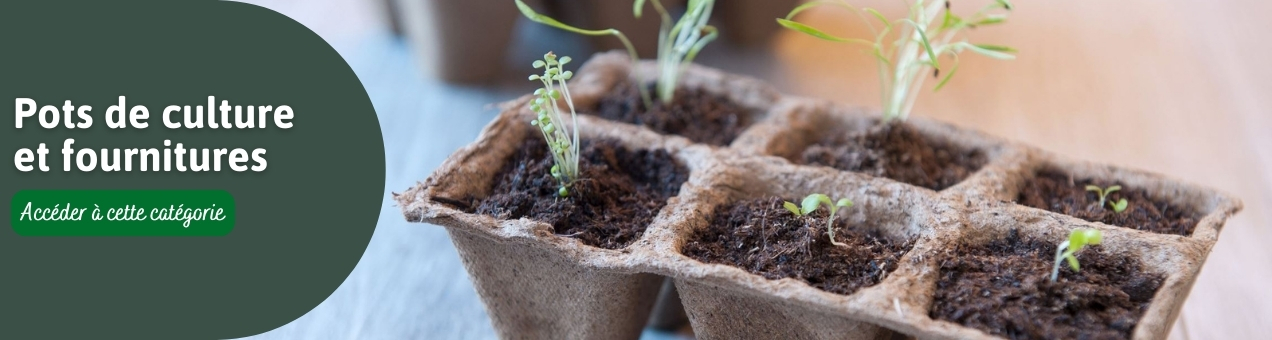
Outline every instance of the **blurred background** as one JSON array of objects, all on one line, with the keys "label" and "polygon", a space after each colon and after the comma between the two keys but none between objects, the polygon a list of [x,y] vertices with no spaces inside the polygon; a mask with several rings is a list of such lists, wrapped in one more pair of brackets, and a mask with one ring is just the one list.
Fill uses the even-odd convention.
[{"label": "blurred background", "polygon": [[[1020,51],[1015,61],[999,61],[968,55],[957,75],[940,93],[922,93],[913,114],[1031,144],[1071,157],[1149,170],[1232,193],[1244,200],[1246,210],[1228,222],[1171,334],[1172,339],[1266,339],[1262,325],[1272,318],[1272,229],[1272,196],[1272,67],[1265,61],[1272,49],[1263,33],[1272,27],[1264,16],[1272,11],[1272,1],[1126,0],[1120,1],[1016,1],[1008,24],[970,31],[971,41],[1013,46]],[[322,36],[346,59],[363,83],[376,108],[384,134],[387,160],[385,201],[375,235],[352,275],[324,303],[290,324],[256,337],[267,339],[469,339],[495,336],[480,302],[444,229],[404,222],[388,193],[403,190],[428,176],[451,152],[470,142],[497,113],[489,104],[515,98],[535,89],[524,77],[534,71],[529,63],[550,50],[582,60],[595,51],[614,47],[613,41],[586,38],[531,23],[517,16],[512,0],[246,0],[287,15]],[[720,23],[725,39],[709,45],[697,60],[702,64],[767,80],[785,93],[878,108],[878,87],[873,60],[855,46],[828,43],[796,33],[777,30],[773,18],[783,16],[796,0],[722,0],[715,11]],[[559,0],[531,4],[584,27],[619,26],[637,41],[653,39],[657,22],[630,22],[630,2],[610,0]],[[828,8],[806,12],[800,20],[842,36],[869,37],[868,29],[850,13]],[[877,8],[892,18],[904,14],[905,2],[892,0],[851,0],[854,5]],[[977,10],[986,1],[960,0],[952,4],[956,12]],[[676,338],[683,335],[648,331],[645,338]]]}]

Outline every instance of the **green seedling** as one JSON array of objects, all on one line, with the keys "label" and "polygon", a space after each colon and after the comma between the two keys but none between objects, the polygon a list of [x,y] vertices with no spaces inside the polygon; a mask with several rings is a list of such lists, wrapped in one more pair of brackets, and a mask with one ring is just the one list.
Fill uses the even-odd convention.
[{"label": "green seedling", "polygon": [[1076,229],[1071,232],[1067,240],[1063,242],[1058,246],[1051,276],[1051,282],[1057,281],[1060,266],[1062,259],[1067,261],[1069,265],[1075,272],[1080,270],[1079,263],[1074,254],[1088,245],[1096,245],[1102,243],[1102,234],[1099,230],[1093,229]]},{"label": "green seedling", "polygon": [[[674,92],[680,76],[684,69],[706,45],[718,37],[717,28],[707,24],[714,6],[715,0],[689,0],[684,14],[673,24],[670,14],[659,0],[650,1],[661,18],[657,60],[659,77],[656,86],[660,100],[669,104],[674,98]],[[613,35],[622,42],[633,62],[639,60],[638,53],[628,38],[617,29],[588,30],[571,26],[536,12],[521,0],[515,0],[516,5],[524,16],[535,22],[571,32],[591,36]],[[645,107],[653,107],[651,95],[643,85],[644,81],[637,72],[636,79]],[[646,0],[635,0],[633,7],[633,15],[637,18],[641,18]]]},{"label": "green seedling", "polygon": [[[784,27],[818,38],[834,42],[860,44],[870,47],[870,52],[877,62],[880,81],[884,122],[908,117],[927,74],[939,79],[934,91],[942,88],[958,70],[960,52],[967,50],[996,59],[1014,59],[1014,49],[1004,46],[970,43],[965,40],[954,41],[959,33],[966,29],[1005,23],[1006,13],[1014,7],[1006,0],[996,0],[967,18],[954,15],[950,10],[950,2],[945,0],[913,0],[907,19],[889,20],[875,9],[867,8],[860,10],[843,0],[831,1],[813,1],[794,8],[786,17],[777,19],[778,23]],[[839,37],[794,20],[796,14],[823,5],[842,7],[856,13],[868,26],[875,36],[873,40]],[[938,59],[947,56],[952,59],[952,64],[941,64]],[[893,32],[897,33],[894,40],[887,41]],[[883,27],[876,27],[875,22],[879,23]]]},{"label": "green seedling", "polygon": [[827,221],[827,229],[831,243],[838,246],[848,246],[835,240],[834,233],[834,221],[837,211],[841,208],[851,207],[854,204],[848,198],[842,198],[837,201],[833,202],[830,197],[824,194],[810,194],[803,199],[800,206],[796,206],[793,202],[788,201],[784,202],[784,208],[790,211],[797,216],[807,216],[819,208],[823,204],[827,206],[830,212]]},{"label": "green seedling", "polygon": [[1092,191],[1098,194],[1099,200],[1099,206],[1103,207],[1107,201],[1110,207],[1117,213],[1123,212],[1128,206],[1127,199],[1123,198],[1115,202],[1106,200],[1107,196],[1116,191],[1122,190],[1120,185],[1115,185],[1105,188],[1101,188],[1095,185],[1086,185],[1086,191]]},{"label": "green seedling", "polygon": [[[716,28],[707,24],[714,6],[715,0],[689,0],[686,11],[674,25],[669,13],[658,0],[650,1],[662,20],[659,33],[659,43],[657,60],[659,68],[659,78],[656,86],[661,100],[665,103],[670,103],[674,98],[674,91],[683,70],[696,56],[701,49],[719,36]],[[634,17],[641,18],[645,0],[636,0],[633,7]]]},{"label": "green seedling", "polygon": [[[554,53],[548,51],[543,60],[535,60],[532,65],[537,69],[543,69],[543,74],[531,74],[528,80],[541,82],[543,87],[534,91],[535,97],[530,105],[531,110],[536,113],[536,118],[530,124],[538,127],[548,144],[554,163],[550,173],[560,184],[558,194],[563,197],[568,196],[569,192],[568,187],[579,177],[579,139],[576,113],[566,82],[572,78],[573,72],[564,70],[564,66],[571,61],[570,57],[564,56],[559,59]],[[563,101],[568,108],[571,121],[567,128],[559,101]]]}]

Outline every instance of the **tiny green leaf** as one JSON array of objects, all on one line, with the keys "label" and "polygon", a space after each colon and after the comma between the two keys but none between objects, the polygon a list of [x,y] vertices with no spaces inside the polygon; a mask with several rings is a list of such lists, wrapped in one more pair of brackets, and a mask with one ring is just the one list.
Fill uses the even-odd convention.
[{"label": "tiny green leaf", "polygon": [[1087,243],[1093,245],[1102,243],[1102,232],[1096,229],[1087,229],[1082,232],[1086,235],[1085,236]]},{"label": "tiny green leaf", "polygon": [[1086,235],[1079,229],[1071,232],[1069,239],[1069,245],[1068,245],[1070,253],[1075,252],[1081,249],[1086,246],[1087,240]]},{"label": "tiny green leaf", "polygon": [[997,59],[1008,60],[1015,59],[1015,56],[1009,53],[1014,53],[1017,51],[1012,48],[1004,46],[980,44],[968,44],[968,49],[976,53],[989,57]]},{"label": "tiny green leaf", "polygon": [[921,40],[921,44],[924,48],[926,52],[929,59],[931,65],[935,68],[939,68],[939,63],[937,59],[936,55],[930,43],[924,28],[920,25],[914,21],[906,20],[915,28],[915,32],[920,36]]},{"label": "tiny green leaf", "polygon": [[1072,253],[1068,253],[1065,257],[1069,265],[1074,271],[1078,271],[1080,270],[1080,266],[1078,261],[1075,256],[1072,255]]},{"label": "tiny green leaf", "polygon": [[838,42],[860,43],[861,44],[873,45],[873,42],[862,39],[848,38],[844,38],[832,35],[820,30],[798,22],[780,18],[776,21],[784,27],[821,39],[829,41]]},{"label": "tiny green leaf", "polygon": [[565,187],[560,187],[558,191],[559,196],[563,197],[567,197],[569,193],[568,189]]},{"label": "tiny green leaf", "polygon": [[985,18],[973,23],[973,25],[980,26],[985,26],[999,24],[1006,22],[1006,17],[999,15],[995,15],[993,16],[989,16]]},{"label": "tiny green leaf", "polygon": [[876,10],[872,8],[866,8],[865,11],[875,17],[879,20],[884,24],[886,28],[890,29],[892,24],[886,17]]},{"label": "tiny green leaf", "polygon": [[528,5],[521,0],[514,0],[518,8],[523,15],[531,21],[550,26],[560,29],[580,34],[592,36],[607,35],[614,34],[615,31],[610,29],[604,30],[588,30],[570,26],[550,17],[537,13]]},{"label": "tiny green leaf", "polygon": [[996,0],[996,2],[1004,8],[1009,10],[1013,9],[1013,5],[1007,0]]},{"label": "tiny green leaf", "polygon": [[642,17],[645,0],[635,0],[633,4],[633,13],[635,18],[639,19]]},{"label": "tiny green leaf", "polygon": [[826,195],[822,194],[811,194],[804,198],[801,204],[801,210],[805,216],[813,212],[819,207],[823,200],[828,201],[829,199]]},{"label": "tiny green leaf", "polygon": [[1126,198],[1123,198],[1118,201],[1114,203],[1111,203],[1112,207],[1115,212],[1120,213],[1126,210],[1128,206],[1128,202]]},{"label": "tiny green leaf", "polygon": [[955,15],[947,9],[943,19],[941,28],[946,29],[951,28],[963,22],[962,18]]},{"label": "tiny green leaf", "polygon": [[842,198],[836,202],[836,206],[841,207],[851,207],[853,204],[853,202],[846,198]]},{"label": "tiny green leaf", "polygon": [[834,5],[846,8],[852,10],[856,9],[850,5],[841,2],[825,1],[809,1],[792,9],[787,15],[784,19],[792,19],[798,14],[809,9],[823,5]]},{"label": "tiny green leaf", "polygon": [[959,63],[956,61],[949,72],[945,76],[934,88],[934,92],[939,90],[944,87],[947,83],[956,73],[958,71]]},{"label": "tiny green leaf", "polygon": [[718,38],[718,30],[713,26],[708,25],[708,26],[703,27],[704,35],[697,43],[693,45],[685,55],[683,62],[688,63],[692,62],[696,57],[697,54],[709,43]]},{"label": "tiny green leaf", "polygon": [[1114,185],[1109,187],[1104,190],[1105,195],[1108,195],[1113,193],[1113,192],[1121,190],[1123,188],[1119,185]]},{"label": "tiny green leaf", "polygon": [[1086,191],[1093,191],[1098,193],[1102,193],[1103,191],[1104,190],[1099,187],[1094,185],[1087,185],[1085,188]]},{"label": "tiny green leaf", "polygon": [[784,208],[790,211],[795,215],[798,216],[802,216],[803,214],[798,206],[797,207],[794,203],[787,201],[783,204]]}]

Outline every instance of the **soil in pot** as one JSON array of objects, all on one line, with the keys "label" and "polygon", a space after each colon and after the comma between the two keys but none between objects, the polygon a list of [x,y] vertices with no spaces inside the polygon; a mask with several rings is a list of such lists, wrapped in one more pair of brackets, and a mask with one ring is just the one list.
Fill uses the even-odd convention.
[{"label": "soil in pot", "polygon": [[1128,202],[1127,209],[1119,213],[1112,210],[1107,204],[1100,206],[1098,193],[1084,189],[1089,185],[1096,185],[1104,188],[1117,183],[1087,179],[1076,180],[1071,176],[1054,169],[1045,169],[1038,172],[1035,178],[1026,182],[1017,197],[1017,202],[1032,207],[1068,215],[1094,222],[1157,233],[1190,236],[1199,220],[1199,215],[1189,209],[1151,198],[1146,191],[1123,185],[1121,190],[1110,193],[1106,199],[1113,202],[1125,198]]},{"label": "soil in pot", "polygon": [[657,99],[655,88],[651,83],[649,90],[654,97],[654,106],[652,110],[646,109],[639,91],[633,85],[619,85],[599,100],[595,110],[586,113],[596,115],[609,120],[645,126],[658,133],[678,135],[685,137],[694,142],[717,146],[727,146],[753,123],[749,110],[741,106],[724,96],[711,93],[698,88],[676,87],[673,103],[668,104]]},{"label": "soil in pot", "polygon": [[1096,245],[1077,253],[1081,268],[1077,273],[1063,264],[1057,282],[1049,281],[1057,243],[1025,238],[1013,230],[1007,237],[984,245],[962,246],[947,253],[941,265],[939,279],[930,316],[935,319],[946,320],[1012,339],[1128,339],[1163,280],[1161,276],[1144,272],[1138,259],[1109,254]]},{"label": "soil in pot", "polygon": [[838,246],[831,243],[825,229],[828,212],[826,208],[819,209],[808,217],[796,216],[782,207],[784,200],[777,198],[762,198],[733,203],[718,210],[710,225],[696,232],[681,250],[685,255],[703,262],[732,265],[769,279],[795,278],[828,292],[847,295],[858,290],[878,283],[897,267],[899,260],[913,245],[912,239],[900,242],[883,237],[877,229],[848,225],[838,218],[835,239],[848,246]]},{"label": "soil in pot", "polygon": [[883,177],[939,191],[959,183],[979,169],[988,161],[983,152],[929,139],[923,135],[909,124],[894,122],[886,124],[876,124],[862,132],[830,132],[820,141],[806,148],[796,161],[805,164],[826,166],[847,171],[859,172],[878,177]]},{"label": "soil in pot", "polygon": [[664,150],[631,150],[612,140],[582,140],[580,166],[581,178],[570,185],[568,198],[558,196],[558,183],[549,173],[553,165],[546,142],[535,133],[528,137],[495,177],[492,195],[472,204],[470,212],[489,215],[502,219],[515,219],[525,217],[552,225],[556,234],[581,240],[585,244],[607,249],[624,248],[639,238],[670,197],[675,196],[688,178],[688,170]]}]

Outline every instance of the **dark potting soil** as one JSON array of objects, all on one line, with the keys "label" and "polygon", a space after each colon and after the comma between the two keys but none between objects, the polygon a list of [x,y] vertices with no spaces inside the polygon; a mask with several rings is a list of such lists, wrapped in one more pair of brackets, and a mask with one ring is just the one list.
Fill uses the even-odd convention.
[{"label": "dark potting soil", "polygon": [[1119,183],[1086,179],[1075,179],[1060,171],[1052,169],[1044,169],[1037,174],[1036,178],[1025,183],[1017,198],[1017,202],[1028,206],[1068,215],[1094,222],[1099,222],[1111,225],[1163,234],[1171,234],[1187,236],[1191,235],[1200,218],[1196,213],[1160,200],[1151,199],[1145,191],[1123,185],[1121,190],[1108,194],[1107,201],[1115,201],[1126,198],[1128,202],[1127,209],[1120,213],[1114,212],[1107,202],[1103,206],[1099,206],[1099,197],[1097,193],[1085,189],[1087,185],[1097,185],[1103,188]]},{"label": "dark potting soil", "polygon": [[884,177],[938,191],[955,185],[982,167],[988,161],[983,152],[974,149],[964,150],[956,146],[930,140],[906,123],[876,124],[864,132],[848,133],[830,133],[822,140],[806,148],[798,161],[804,164],[827,166],[841,170],[859,172],[878,177]]},{"label": "dark potting soil", "polygon": [[978,246],[963,246],[946,254],[940,268],[940,275],[930,316],[1013,339],[1128,339],[1163,280],[1161,276],[1144,273],[1138,260],[1109,254],[1094,246],[1082,250],[1076,254],[1082,269],[1077,273],[1063,263],[1056,283],[1049,281],[1057,243],[1023,238],[1013,229],[1007,238]]},{"label": "dark potting soil", "polygon": [[630,150],[611,140],[581,141],[580,178],[570,186],[568,198],[558,196],[559,183],[549,174],[553,163],[546,143],[537,133],[529,136],[496,177],[492,195],[473,205],[472,212],[494,216],[501,219],[514,219],[525,217],[552,225],[557,235],[576,238],[589,245],[609,249],[624,248],[639,238],[669,198],[678,194],[680,187],[688,178],[688,170],[664,150]]},{"label": "dark potting soil", "polygon": [[611,92],[599,100],[595,111],[589,113],[610,120],[645,126],[658,133],[679,135],[687,138],[694,142],[717,146],[727,146],[753,123],[747,109],[735,103],[726,97],[710,93],[701,89],[680,87],[675,90],[673,103],[668,104],[658,99],[653,86],[648,87],[654,102],[653,110],[646,110],[640,92],[633,86],[615,86]]},{"label": "dark potting soil", "polygon": [[805,281],[812,286],[829,292],[848,295],[862,288],[876,284],[897,267],[899,260],[913,245],[913,241],[897,242],[883,237],[876,231],[847,225],[837,218],[836,240],[848,245],[843,247],[832,244],[825,230],[828,211],[824,207],[816,211],[809,217],[800,217],[783,208],[783,200],[778,198],[764,198],[744,201],[725,206],[716,212],[709,226],[696,232],[682,250],[685,255],[703,262],[731,265],[771,279],[793,278]]}]

